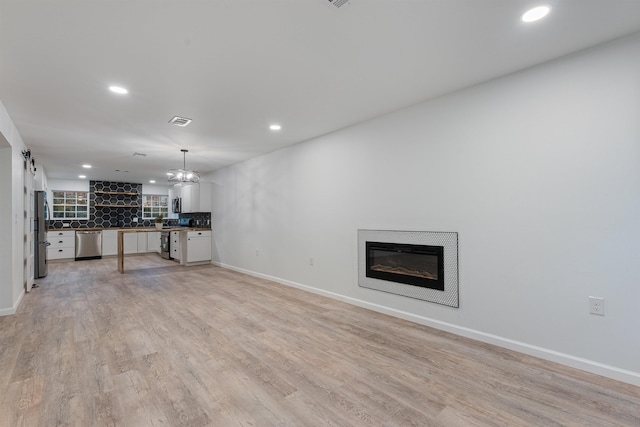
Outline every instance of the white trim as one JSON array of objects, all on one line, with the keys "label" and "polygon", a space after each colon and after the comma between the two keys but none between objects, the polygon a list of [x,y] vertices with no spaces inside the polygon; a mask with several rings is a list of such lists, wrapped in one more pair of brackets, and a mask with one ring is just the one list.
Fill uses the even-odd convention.
[{"label": "white trim", "polygon": [[12,308],[2,309],[0,309],[0,316],[6,316],[15,314],[24,297],[25,293],[25,290],[23,289],[20,295],[15,303]]},{"label": "white trim", "polygon": [[468,338],[498,346],[588,372],[637,386],[640,386],[640,373],[622,369],[590,360],[494,335],[402,311],[323,290],[287,280],[213,261],[214,265],[260,278],[269,280],[330,298],[420,324]]}]

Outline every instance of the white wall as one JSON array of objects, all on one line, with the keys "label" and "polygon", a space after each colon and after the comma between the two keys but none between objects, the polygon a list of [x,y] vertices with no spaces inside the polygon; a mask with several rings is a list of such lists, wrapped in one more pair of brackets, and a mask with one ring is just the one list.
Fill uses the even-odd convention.
[{"label": "white wall", "polygon": [[[208,178],[216,183],[213,219],[216,262],[423,323],[640,385],[640,342],[636,330],[640,322],[640,121],[640,35],[634,36],[471,88],[283,150],[223,169]],[[460,308],[456,309],[357,287],[357,234],[358,228],[459,232]],[[588,315],[588,296],[606,298],[606,317]]]},{"label": "white wall", "polygon": [[25,254],[24,241],[25,222],[24,217],[24,192],[25,184],[22,151],[27,150],[22,140],[2,103],[0,101],[0,196],[3,201],[0,208],[0,221],[3,225],[0,237],[3,247],[0,251],[0,315],[13,314],[17,308],[25,292],[24,285],[26,280],[23,263]]},{"label": "white wall", "polygon": [[[48,186],[50,190],[67,191],[89,191],[89,180],[75,180],[53,179],[48,179]],[[164,195],[168,194],[169,186],[146,184],[142,184],[142,190],[143,194]]]},{"label": "white wall", "polygon": [[[4,243],[0,245],[0,314],[11,314],[14,305],[13,296],[12,280],[13,270],[13,257],[12,236],[13,230],[12,226],[0,227],[0,241]],[[7,141],[5,141],[0,133],[0,198],[10,203],[0,203],[0,219],[3,224],[12,224],[12,216],[11,173],[11,147],[2,143]]]},{"label": "white wall", "polygon": [[144,194],[155,195],[168,195],[168,191],[170,187],[169,185],[163,186],[165,185],[151,184],[143,184],[142,187],[142,193]]},{"label": "white wall", "polygon": [[84,191],[89,192],[89,180],[80,180],[56,179],[48,178],[48,187],[49,191]]}]

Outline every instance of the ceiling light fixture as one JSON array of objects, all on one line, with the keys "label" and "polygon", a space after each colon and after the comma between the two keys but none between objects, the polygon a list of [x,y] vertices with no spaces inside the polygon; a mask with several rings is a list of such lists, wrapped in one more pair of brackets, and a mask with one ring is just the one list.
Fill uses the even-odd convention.
[{"label": "ceiling light fixture", "polygon": [[524,13],[521,18],[523,22],[534,22],[543,18],[547,16],[550,11],[550,7],[545,5],[546,6],[539,6],[531,9]]},{"label": "ceiling light fixture", "polygon": [[181,149],[181,152],[183,152],[183,169],[170,169],[167,173],[168,179],[170,182],[189,183],[195,183],[199,182],[200,176],[198,172],[186,169],[186,153],[189,151],[185,149]]},{"label": "ceiling light fixture", "polygon": [[119,94],[127,94],[128,92],[129,91],[125,88],[118,86],[117,86],[114,85],[109,87],[109,90],[114,93]]},{"label": "ceiling light fixture", "polygon": [[85,175],[79,175],[78,178],[83,179],[87,178],[86,177]]},{"label": "ceiling light fixture", "polygon": [[274,131],[281,130],[281,125],[277,124],[271,124],[269,128]]},{"label": "ceiling light fixture", "polygon": [[92,168],[92,165],[88,164],[83,164],[82,167],[87,169]]},{"label": "ceiling light fixture", "polygon": [[154,184],[157,182],[154,180],[149,180],[149,183]]}]

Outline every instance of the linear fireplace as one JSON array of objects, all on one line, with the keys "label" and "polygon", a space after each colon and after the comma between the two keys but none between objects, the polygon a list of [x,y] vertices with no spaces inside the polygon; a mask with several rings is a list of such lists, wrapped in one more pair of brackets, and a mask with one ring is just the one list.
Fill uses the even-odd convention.
[{"label": "linear fireplace", "polygon": [[459,306],[458,259],[458,232],[446,232],[358,229],[358,287],[365,288],[422,300],[456,308]]},{"label": "linear fireplace", "polygon": [[366,276],[378,279],[444,291],[444,277],[443,246],[438,246],[366,241]]}]

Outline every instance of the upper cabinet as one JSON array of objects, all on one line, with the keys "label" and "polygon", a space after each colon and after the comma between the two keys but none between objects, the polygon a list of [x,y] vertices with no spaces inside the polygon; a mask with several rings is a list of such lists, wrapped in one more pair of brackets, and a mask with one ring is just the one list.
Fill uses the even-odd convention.
[{"label": "upper cabinet", "polygon": [[182,208],[182,213],[186,213],[199,212],[199,199],[200,189],[199,184],[193,184],[181,188]]},{"label": "upper cabinet", "polygon": [[209,182],[202,182],[195,184],[190,184],[179,187],[175,186],[173,190],[174,196],[181,198],[181,212],[185,213],[208,212],[212,212],[212,198],[213,184]]}]

